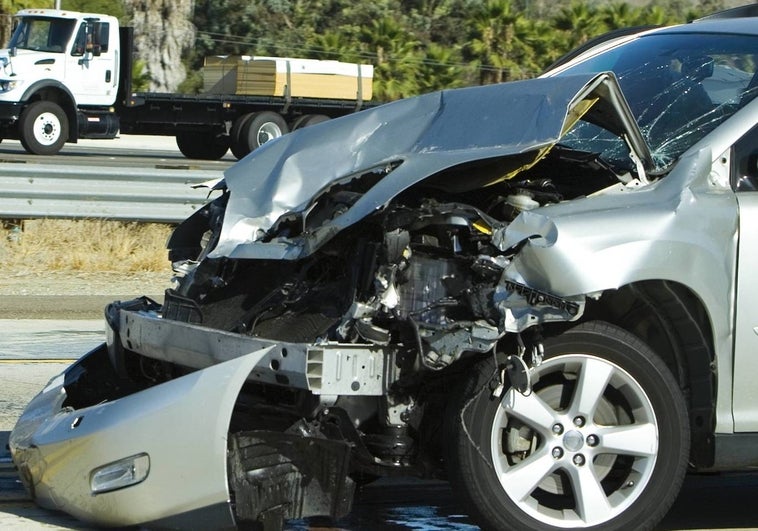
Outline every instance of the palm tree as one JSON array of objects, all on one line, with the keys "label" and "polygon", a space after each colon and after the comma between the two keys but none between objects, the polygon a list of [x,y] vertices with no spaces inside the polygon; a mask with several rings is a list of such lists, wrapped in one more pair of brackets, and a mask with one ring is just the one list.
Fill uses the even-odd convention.
[{"label": "palm tree", "polygon": [[396,18],[382,17],[361,30],[360,39],[363,44],[364,50],[370,52],[375,59],[374,82],[374,93],[377,98],[387,100],[396,99],[419,93],[415,66],[422,60],[419,53],[420,43]]},{"label": "palm tree", "polygon": [[511,0],[488,0],[471,16],[472,34],[466,50],[479,67],[479,80],[481,84],[501,82],[512,79],[519,79],[529,75],[525,72],[531,70],[534,52],[527,42],[532,36],[534,25],[512,6]]},{"label": "palm tree", "polygon": [[570,47],[575,47],[581,45],[591,38],[607,31],[607,28],[602,17],[596,8],[591,6],[585,2],[576,0],[572,0],[568,7],[563,7],[554,19],[556,28],[565,31],[569,35]]},{"label": "palm tree", "polygon": [[465,70],[459,50],[452,47],[445,47],[432,42],[426,46],[424,58],[416,70],[416,76],[418,92],[424,93],[447,88],[456,88],[464,85],[466,77]]},{"label": "palm tree", "polygon": [[306,47],[311,50],[314,58],[332,60],[337,60],[349,62],[366,62],[367,58],[362,55],[360,51],[360,43],[346,32],[331,29],[325,31],[321,34],[312,35],[310,40],[306,42]]},{"label": "palm tree", "polygon": [[600,17],[608,31],[615,29],[642,25],[642,10],[638,8],[634,8],[625,2],[615,2],[611,4],[604,6],[600,9]]}]

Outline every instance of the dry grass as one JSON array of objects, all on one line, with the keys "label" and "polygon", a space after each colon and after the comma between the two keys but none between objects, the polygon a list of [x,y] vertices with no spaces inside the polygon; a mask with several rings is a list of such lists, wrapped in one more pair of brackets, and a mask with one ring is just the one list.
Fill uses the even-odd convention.
[{"label": "dry grass", "polygon": [[0,232],[0,267],[6,275],[22,273],[51,271],[136,273],[143,272],[171,272],[165,245],[172,228],[167,225],[94,220],[64,220],[42,219],[22,221],[21,229],[5,224]]}]

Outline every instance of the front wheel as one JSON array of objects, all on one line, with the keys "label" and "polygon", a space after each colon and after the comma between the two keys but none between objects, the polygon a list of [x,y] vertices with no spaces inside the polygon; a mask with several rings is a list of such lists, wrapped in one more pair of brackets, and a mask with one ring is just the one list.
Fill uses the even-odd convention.
[{"label": "front wheel", "polygon": [[461,390],[447,422],[453,445],[447,450],[451,478],[484,528],[550,530],[573,528],[588,528],[608,530],[651,529],[667,512],[682,485],[689,453],[689,427],[685,402],[679,387],[663,361],[638,338],[608,323],[591,322],[579,326],[545,343],[545,361],[532,371],[532,393],[525,396],[511,387],[499,399],[493,395],[491,382],[498,371],[493,360],[482,361]]},{"label": "front wheel", "polygon": [[68,139],[69,127],[68,118],[62,108],[53,101],[35,101],[25,108],[20,117],[19,122],[20,141],[27,152],[40,155],[52,155],[58,153]]}]

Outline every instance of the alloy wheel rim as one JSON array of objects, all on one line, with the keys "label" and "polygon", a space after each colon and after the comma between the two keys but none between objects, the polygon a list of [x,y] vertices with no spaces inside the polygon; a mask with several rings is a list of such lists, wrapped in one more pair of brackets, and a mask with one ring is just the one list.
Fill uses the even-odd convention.
[{"label": "alloy wheel rim", "polygon": [[497,477],[506,495],[523,511],[540,522],[558,527],[569,528],[599,525],[620,515],[642,494],[651,478],[657,458],[659,429],[651,402],[641,385],[628,373],[616,364],[591,355],[575,354],[550,358],[533,371],[533,394],[525,396],[511,388],[504,396],[494,418],[491,433],[491,457]]}]

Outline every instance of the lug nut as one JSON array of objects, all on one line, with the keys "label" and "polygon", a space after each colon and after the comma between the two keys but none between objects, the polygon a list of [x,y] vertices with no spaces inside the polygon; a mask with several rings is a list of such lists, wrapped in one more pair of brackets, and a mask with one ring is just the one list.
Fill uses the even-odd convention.
[{"label": "lug nut", "polygon": [[557,423],[552,426],[552,432],[557,435],[561,435],[563,432],[563,427],[561,424]]},{"label": "lug nut", "polygon": [[585,459],[583,455],[581,454],[576,454],[573,458],[573,463],[577,466],[583,466],[585,463]]},{"label": "lug nut", "polygon": [[579,416],[578,416],[574,418],[573,422],[575,426],[579,427],[583,427],[585,424],[585,420],[583,417]]},{"label": "lug nut", "polygon": [[556,447],[552,449],[552,456],[556,459],[560,459],[563,455],[563,451],[560,447]]},{"label": "lug nut", "polygon": [[597,435],[592,434],[587,436],[586,441],[587,445],[591,447],[594,447],[598,445],[599,441],[599,439]]}]

